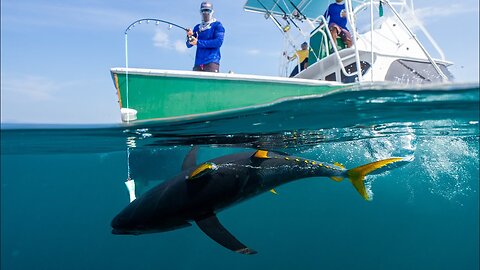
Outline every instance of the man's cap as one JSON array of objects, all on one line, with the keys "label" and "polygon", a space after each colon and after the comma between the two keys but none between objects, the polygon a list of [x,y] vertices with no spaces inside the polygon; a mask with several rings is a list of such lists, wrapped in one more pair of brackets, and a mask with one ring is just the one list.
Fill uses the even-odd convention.
[{"label": "man's cap", "polygon": [[305,42],[300,45],[302,46],[308,46],[308,44],[309,43]]},{"label": "man's cap", "polygon": [[200,9],[201,11],[206,10],[211,10],[209,11],[213,10],[213,6],[210,2],[206,1],[205,1],[201,3]]}]

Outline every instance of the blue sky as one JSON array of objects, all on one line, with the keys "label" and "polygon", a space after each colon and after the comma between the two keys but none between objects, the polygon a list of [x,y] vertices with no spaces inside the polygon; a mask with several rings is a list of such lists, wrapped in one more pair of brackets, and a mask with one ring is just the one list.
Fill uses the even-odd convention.
[{"label": "blue sky", "polygon": [[[200,19],[198,8],[201,1],[161,1],[157,0],[123,1],[88,0],[78,1],[36,0],[1,0],[1,122],[44,123],[119,123],[120,117],[116,94],[109,71],[113,67],[125,66],[124,36],[123,31],[133,20],[149,17],[167,20],[192,28]],[[222,51],[221,71],[252,74],[277,75],[283,44],[281,35],[271,22],[266,20],[260,15],[242,11],[245,0],[213,0],[216,16],[226,27],[226,35]],[[477,0],[468,0],[456,2],[445,0],[425,0],[415,2],[416,13],[443,50],[447,59],[455,63],[451,69],[458,82],[479,82],[479,5]],[[129,33],[129,67],[191,70],[195,53],[193,49],[187,50],[183,47],[184,33],[177,29],[168,30],[168,26],[141,25]]]}]

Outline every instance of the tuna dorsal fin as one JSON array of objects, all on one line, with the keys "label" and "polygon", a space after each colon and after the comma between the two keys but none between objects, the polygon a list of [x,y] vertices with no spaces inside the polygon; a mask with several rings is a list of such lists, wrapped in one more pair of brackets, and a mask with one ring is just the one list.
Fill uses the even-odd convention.
[{"label": "tuna dorsal fin", "polygon": [[182,166],[182,171],[192,167],[195,167],[197,158],[198,146],[194,145],[196,146],[193,146],[184,159]]},{"label": "tuna dorsal fin", "polygon": [[219,221],[216,215],[212,213],[206,217],[194,220],[201,230],[213,240],[226,248],[241,254],[247,254],[249,255],[258,253],[256,251],[251,249],[247,247],[238,240],[228,231],[227,231]]}]

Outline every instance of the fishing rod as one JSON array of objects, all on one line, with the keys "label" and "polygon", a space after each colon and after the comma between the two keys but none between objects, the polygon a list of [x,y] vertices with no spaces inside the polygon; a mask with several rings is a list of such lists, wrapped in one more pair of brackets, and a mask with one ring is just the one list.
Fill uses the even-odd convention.
[{"label": "fishing rod", "polygon": [[290,16],[288,16],[288,15],[284,9],[277,3],[279,2],[275,2],[274,6],[275,4],[284,14],[283,19],[288,22],[287,23],[289,26],[290,24],[289,19],[297,29],[301,31],[300,27],[296,24]]},{"label": "fishing rod", "polygon": [[283,27],[280,23],[272,14],[266,6],[259,0],[257,0],[260,5],[265,9],[266,15],[267,15],[273,19],[275,24],[285,32],[286,32],[290,29],[289,25]]},{"label": "fishing rod", "polygon": [[125,34],[135,26],[136,24],[140,24],[145,21],[147,24],[151,21],[156,23],[156,25],[159,25],[161,23],[168,24],[170,28],[173,26],[182,29],[186,31],[190,30],[189,29],[185,27],[179,25],[165,20],[156,19],[148,18],[144,18],[135,21],[128,26],[125,30]]},{"label": "fishing rod", "polygon": [[304,18],[301,19],[306,20],[307,18],[295,4],[290,0],[289,1],[290,3],[299,14]]},{"label": "fishing rod", "polygon": [[[128,32],[134,27],[138,24],[142,24],[140,23],[145,22],[148,24],[150,22],[154,22],[157,26],[161,23],[169,25],[169,29],[170,29],[174,26],[187,32],[190,30],[190,29],[169,21],[159,19],[149,18],[144,18],[135,21],[128,26],[125,30],[124,32],[125,38],[125,63],[126,97],[126,108],[129,108],[129,73],[128,66],[129,68],[128,61]],[[189,42],[192,42],[195,38],[194,36],[190,35],[187,37]],[[131,118],[127,118],[127,122],[129,122]]]},{"label": "fishing rod", "polygon": [[[147,24],[151,21],[156,23],[156,25],[159,25],[161,23],[168,24],[170,29],[173,26],[179,28],[188,32],[190,29],[171,22],[169,21],[158,19],[148,18],[144,18],[135,21],[128,26],[125,30],[125,35],[127,35],[127,32],[133,28],[136,24],[140,24],[145,21]],[[188,36],[189,43],[193,41],[193,37],[192,36]]]}]

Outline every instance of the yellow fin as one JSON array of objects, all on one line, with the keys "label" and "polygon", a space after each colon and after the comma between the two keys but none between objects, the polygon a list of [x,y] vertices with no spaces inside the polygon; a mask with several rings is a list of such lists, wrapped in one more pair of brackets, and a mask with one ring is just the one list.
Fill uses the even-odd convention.
[{"label": "yellow fin", "polygon": [[266,159],[270,158],[268,156],[268,151],[264,150],[257,150],[254,155],[254,157],[259,158]]},{"label": "yellow fin", "polygon": [[343,180],[345,178],[343,177],[335,176],[337,177],[330,177],[330,179],[335,180],[333,181],[339,182]]},{"label": "yellow fin", "polygon": [[189,179],[194,178],[200,175],[208,170],[210,170],[214,168],[214,164],[208,163],[204,163],[199,166],[190,174]]},{"label": "yellow fin", "polygon": [[271,189],[270,192],[276,195],[278,195],[278,193],[273,189]]},{"label": "yellow fin", "polygon": [[367,192],[364,184],[364,180],[365,176],[374,171],[387,165],[403,160],[403,158],[391,158],[374,162],[354,168],[347,171],[347,175],[349,179],[355,188],[365,200],[371,200]]}]

